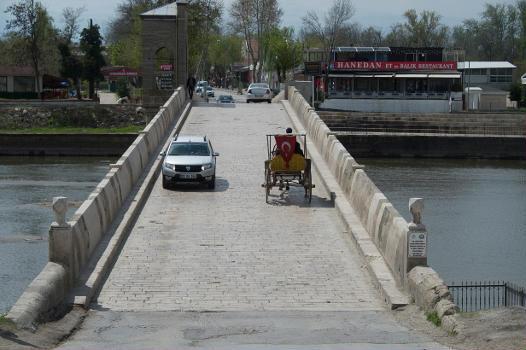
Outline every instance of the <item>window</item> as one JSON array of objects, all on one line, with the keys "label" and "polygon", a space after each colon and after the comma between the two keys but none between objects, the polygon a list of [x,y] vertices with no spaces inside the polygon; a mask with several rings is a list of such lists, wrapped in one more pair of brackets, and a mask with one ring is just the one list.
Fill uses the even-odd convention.
[{"label": "window", "polygon": [[395,79],[387,78],[383,78],[379,79],[379,91],[396,91],[397,89],[395,83],[396,85],[396,83]]},{"label": "window", "polygon": [[188,156],[192,155],[197,156],[206,156],[210,155],[209,149],[207,143],[175,143],[171,145],[167,155],[180,156]]},{"label": "window", "polygon": [[491,69],[490,70],[490,82],[502,83],[507,82],[512,82],[512,72],[513,72],[511,68],[493,68]]},{"label": "window", "polygon": [[7,92],[7,76],[0,76],[0,92]]},{"label": "window", "polygon": [[15,76],[14,79],[14,91],[17,92],[35,92],[35,78],[31,76]]},{"label": "window", "polygon": [[357,78],[355,79],[355,83],[354,90],[357,91],[371,91],[371,83],[372,79],[368,78]]}]

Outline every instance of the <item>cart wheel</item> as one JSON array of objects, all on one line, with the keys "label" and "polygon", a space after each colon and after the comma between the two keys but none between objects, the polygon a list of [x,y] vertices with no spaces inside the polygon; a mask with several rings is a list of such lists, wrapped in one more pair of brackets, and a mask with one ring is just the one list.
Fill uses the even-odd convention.
[{"label": "cart wheel", "polygon": [[269,167],[269,162],[267,161],[265,161],[265,198],[267,204],[268,202],[268,198],[270,193],[271,185],[272,187],[271,180],[271,175]]},{"label": "cart wheel", "polygon": [[305,190],[305,197],[307,198],[309,203],[311,203],[312,195],[312,182],[311,165],[310,158],[307,162],[305,172],[304,186]]}]

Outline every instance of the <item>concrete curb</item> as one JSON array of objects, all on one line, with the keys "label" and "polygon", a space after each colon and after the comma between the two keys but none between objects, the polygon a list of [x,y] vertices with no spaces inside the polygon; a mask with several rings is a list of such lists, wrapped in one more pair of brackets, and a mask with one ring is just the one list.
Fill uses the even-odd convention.
[{"label": "concrete curb", "polygon": [[[118,255],[121,245],[126,239],[133,225],[157,179],[161,169],[162,163],[162,157],[157,156],[154,160],[147,174],[123,216],[118,226],[106,245],[100,245],[105,247],[101,255],[86,268],[83,275],[79,279],[79,286],[74,289],[71,294],[70,300],[73,304],[82,306],[86,308],[89,306],[94,296],[101,286],[103,281]],[[176,118],[175,126],[169,134],[170,136],[159,146],[159,150],[164,149],[168,146],[174,134],[179,132],[184,124],[191,109],[191,102],[188,102],[178,118]]]},{"label": "concrete curb", "polygon": [[[339,215],[342,218],[350,237],[358,249],[367,266],[368,271],[385,301],[392,309],[409,304],[410,300],[409,296],[398,288],[396,281],[379,250],[371,239],[352,208],[344,193],[316,148],[315,144],[307,138],[307,148],[311,159],[313,159],[314,168],[321,180],[322,184],[331,195]],[[301,124],[292,107],[286,99],[281,101],[288,116],[298,133],[306,133],[305,128]]]}]

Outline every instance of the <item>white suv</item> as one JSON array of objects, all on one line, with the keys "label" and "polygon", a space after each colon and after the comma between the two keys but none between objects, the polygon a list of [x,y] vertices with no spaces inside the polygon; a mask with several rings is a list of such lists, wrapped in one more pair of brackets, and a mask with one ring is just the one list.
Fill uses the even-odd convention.
[{"label": "white suv", "polygon": [[162,182],[163,188],[167,188],[171,184],[179,182],[197,182],[206,183],[211,190],[215,187],[216,158],[220,153],[214,152],[210,140],[205,136],[178,136],[176,135],[170,144],[167,151],[160,154],[164,157],[162,168]]}]

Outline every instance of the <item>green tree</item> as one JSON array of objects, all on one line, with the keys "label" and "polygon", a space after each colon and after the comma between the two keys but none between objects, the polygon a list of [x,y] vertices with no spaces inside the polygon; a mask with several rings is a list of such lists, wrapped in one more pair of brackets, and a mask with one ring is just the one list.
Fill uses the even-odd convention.
[{"label": "green tree", "polygon": [[208,52],[207,62],[214,67],[215,75],[220,78],[223,83],[225,83],[228,72],[232,70],[233,63],[241,60],[241,51],[243,39],[240,36],[232,34],[224,35],[216,35],[211,36]]},{"label": "green tree", "polygon": [[116,92],[119,97],[130,97],[130,91],[126,79],[118,79],[116,83]]},{"label": "green tree", "polygon": [[265,44],[267,48],[268,60],[270,63],[270,68],[276,71],[280,83],[286,79],[286,73],[287,71],[296,67],[302,62],[302,51],[301,42],[294,40],[294,31],[292,27],[286,27],[282,29],[275,29],[268,33],[266,37]]},{"label": "green tree", "polygon": [[64,43],[59,44],[59,49],[61,56],[61,64],[60,73],[62,77],[71,79],[76,89],[76,94],[78,99],[82,98],[81,97],[80,84],[80,79],[82,75],[82,64],[80,60],[75,56],[71,54],[70,48],[67,43],[63,42]]},{"label": "green tree", "polygon": [[[264,59],[268,56],[265,52],[265,47],[264,43],[266,35],[272,30],[279,27],[283,12],[280,8],[277,0],[235,0],[232,4],[230,11],[231,16],[233,20],[230,25],[234,32],[240,34],[244,37],[246,43],[245,47],[253,63],[259,62],[259,70],[256,71],[256,80],[260,82],[262,69],[265,64]],[[253,46],[253,42],[258,43]]]},{"label": "green tree", "polygon": [[217,0],[193,0],[188,7],[188,36],[193,39],[189,41],[189,72],[195,72],[195,77],[201,77],[207,81],[209,73],[211,66],[209,59],[209,49],[215,45],[216,39],[220,32],[220,23],[223,10],[222,2]]},{"label": "green tree", "polygon": [[54,44],[48,53],[49,41],[56,39],[56,32],[52,25],[52,19],[40,2],[32,0],[20,0],[22,1],[9,6],[5,12],[10,14],[11,18],[7,23],[6,29],[10,30],[9,36],[13,39],[12,43],[17,46],[18,51],[25,54],[20,58],[29,57],[37,83],[36,90],[40,99],[43,96],[40,88],[41,82],[40,78],[45,55],[48,59],[56,55],[56,48]]},{"label": "green tree", "polygon": [[81,34],[80,49],[84,52],[83,65],[83,73],[82,75],[84,79],[88,80],[89,86],[89,98],[93,100],[94,92],[94,83],[103,79],[101,72],[101,69],[105,63],[102,53],[102,36],[100,35],[99,26],[95,24],[94,26],[90,20],[90,24],[89,28],[84,28]]}]

